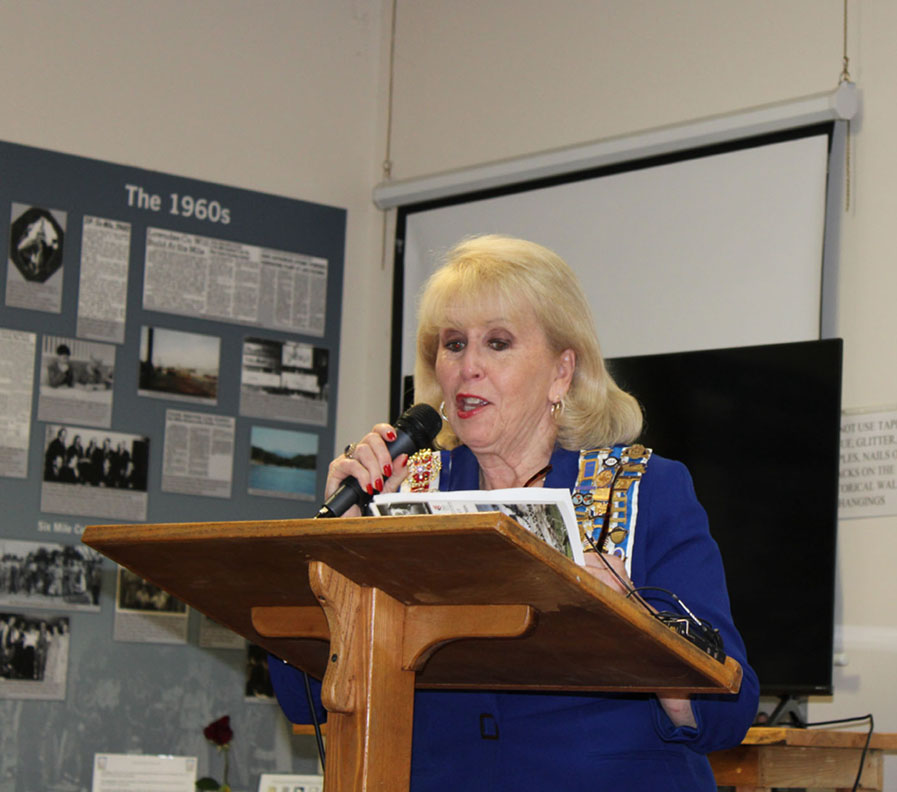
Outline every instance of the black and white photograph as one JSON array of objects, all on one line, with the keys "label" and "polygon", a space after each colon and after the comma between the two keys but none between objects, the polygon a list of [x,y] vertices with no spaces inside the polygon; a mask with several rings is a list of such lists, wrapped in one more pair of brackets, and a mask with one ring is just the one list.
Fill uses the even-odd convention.
[{"label": "black and white photograph", "polygon": [[240,405],[240,415],[326,426],[329,395],[329,350],[300,342],[248,337],[243,342]]},{"label": "black and white photograph", "polygon": [[69,618],[60,616],[36,616],[14,611],[0,611],[0,698],[63,700],[65,695],[70,629]]},{"label": "black and white photograph", "polygon": [[24,279],[31,282],[44,283],[61,268],[64,236],[65,232],[51,210],[35,207],[29,207],[11,221],[9,258]]},{"label": "black and white photograph", "polygon": [[210,404],[217,404],[219,373],[220,337],[144,325],[141,329],[138,393],[143,396]]},{"label": "black and white photograph", "polygon": [[105,488],[146,491],[147,462],[149,438],[118,432],[108,432],[77,426],[50,424],[47,428],[43,481]]},{"label": "black and white photograph", "polygon": [[186,604],[174,596],[123,567],[118,567],[116,601],[113,635],[115,641],[145,643],[186,644],[189,612]]},{"label": "black and white photograph", "polygon": [[50,608],[56,610],[98,611],[100,606],[102,556],[95,550],[85,545],[69,545],[7,539],[0,539],[0,607]]},{"label": "black and white photograph", "polygon": [[[412,501],[408,502],[400,501],[396,501],[377,505],[376,514],[383,516],[395,516],[422,515],[431,514],[432,512],[428,504],[422,501]],[[498,510],[498,506],[493,506],[491,510]]]},{"label": "black and white photograph", "polygon": [[120,568],[118,581],[117,606],[118,610],[126,610],[156,613],[186,613],[186,604],[167,592],[142,578],[125,568]]},{"label": "black and white photograph", "polygon": [[65,424],[47,424],[43,460],[43,483],[41,493],[41,511],[62,514],[83,515],[129,520],[146,520],[149,437]]},{"label": "black and white photograph", "polygon": [[247,644],[247,665],[245,694],[247,699],[254,700],[271,700],[275,697],[268,670],[268,651],[254,644]]},{"label": "black and white photograph", "polygon": [[16,203],[12,203],[8,256],[6,302],[7,306],[57,313],[61,312],[61,303],[63,272],[63,246],[65,234],[66,212]]},{"label": "black and white photograph", "polygon": [[41,343],[41,351],[38,411],[38,419],[44,421],[69,422],[106,428],[111,422],[115,368],[115,345],[84,341],[73,338],[50,335],[43,335]]}]

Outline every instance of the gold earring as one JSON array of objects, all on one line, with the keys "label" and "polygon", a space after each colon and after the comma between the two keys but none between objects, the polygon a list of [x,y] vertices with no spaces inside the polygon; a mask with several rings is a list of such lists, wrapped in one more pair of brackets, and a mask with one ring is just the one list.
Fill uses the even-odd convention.
[{"label": "gold earring", "polygon": [[552,402],[550,410],[553,418],[557,421],[564,414],[565,408],[565,403],[563,397],[560,397],[557,402]]}]

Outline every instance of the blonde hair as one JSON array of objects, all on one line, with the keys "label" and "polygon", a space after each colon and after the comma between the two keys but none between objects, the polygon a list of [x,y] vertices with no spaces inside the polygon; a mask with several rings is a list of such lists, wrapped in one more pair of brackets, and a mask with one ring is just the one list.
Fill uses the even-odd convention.
[{"label": "blonde hair", "polygon": [[[574,351],[576,359],[572,383],[564,399],[564,408],[558,418],[558,444],[570,450],[634,442],[642,428],[642,411],[634,397],[618,388],[604,364],[590,309],[575,274],[557,254],[538,244],[512,237],[489,235],[465,239],[447,253],[443,263],[430,277],[421,294],[418,310],[417,354],[415,368],[415,399],[438,407],[443,397],[435,375],[440,330],[446,326],[449,314],[454,321],[479,318],[499,306],[510,315],[532,317],[543,330],[550,348],[557,354],[568,348]],[[437,441],[448,449],[459,443],[447,422]]]}]

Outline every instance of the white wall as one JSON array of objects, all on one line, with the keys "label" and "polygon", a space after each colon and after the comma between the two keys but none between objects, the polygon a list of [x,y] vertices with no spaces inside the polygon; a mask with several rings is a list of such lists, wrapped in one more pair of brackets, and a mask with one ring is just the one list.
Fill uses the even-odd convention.
[{"label": "white wall", "polygon": [[0,65],[4,111],[0,116],[0,139],[14,142],[347,208],[346,295],[343,314],[342,381],[365,382],[367,411],[345,397],[337,404],[341,433],[350,438],[381,418],[389,395],[381,364],[357,339],[381,338],[384,349],[388,342],[390,280],[380,272],[381,224],[370,198],[371,187],[381,173],[385,103],[382,92],[385,45],[381,0],[78,0],[3,0],[0,4]]},{"label": "white wall", "polygon": [[[387,402],[390,267],[380,269],[380,218],[371,205],[370,191],[380,176],[385,124],[384,72],[390,5],[386,0],[80,0],[3,0],[0,4],[0,69],[4,76],[0,139],[342,206],[349,210],[338,433],[338,446],[381,419]],[[398,0],[393,158],[395,178],[407,178],[833,90],[841,68],[842,1],[833,0]],[[897,404],[895,238],[897,155],[896,47],[897,5],[893,0],[849,0],[851,75],[862,91],[861,117],[854,123],[852,207],[843,217],[838,329],[845,342],[844,406]],[[878,729],[897,731],[897,687],[891,683],[897,644],[897,626],[891,603],[897,590],[890,559],[897,557],[897,517],[846,522],[841,527],[839,606],[850,664],[837,672],[835,697],[812,702],[810,716],[817,719],[874,712]],[[888,789],[897,789],[897,768],[889,768]]]}]

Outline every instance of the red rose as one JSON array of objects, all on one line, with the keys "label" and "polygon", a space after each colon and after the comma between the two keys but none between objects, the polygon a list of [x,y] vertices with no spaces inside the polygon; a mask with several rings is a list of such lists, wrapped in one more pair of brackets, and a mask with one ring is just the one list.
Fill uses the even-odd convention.
[{"label": "red rose", "polygon": [[204,736],[211,742],[220,747],[228,746],[234,735],[229,723],[229,716],[224,716],[209,724],[204,730]]}]

